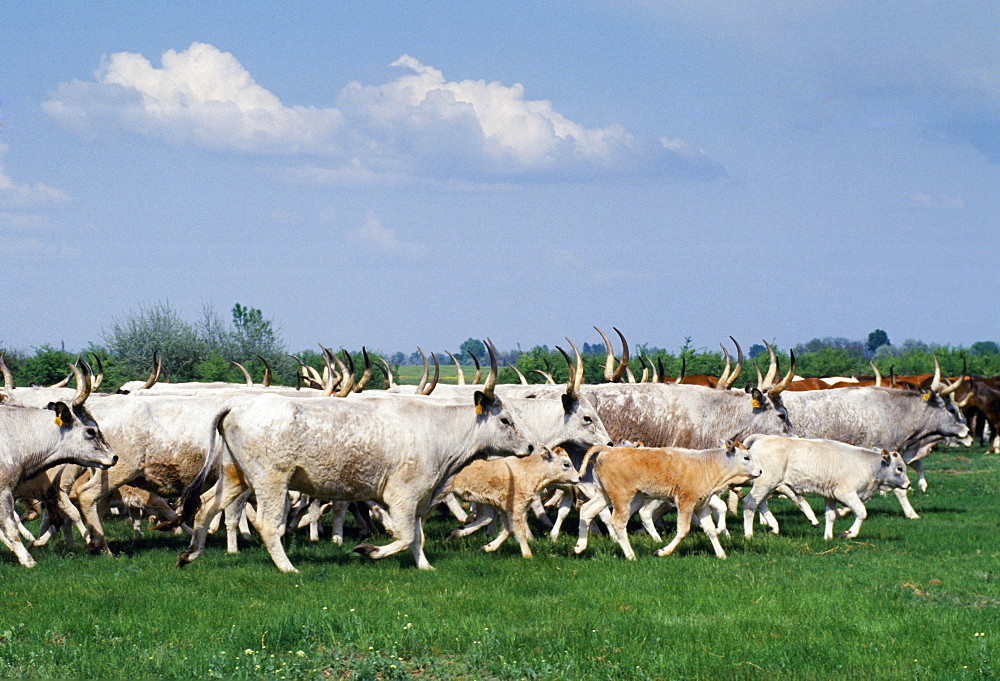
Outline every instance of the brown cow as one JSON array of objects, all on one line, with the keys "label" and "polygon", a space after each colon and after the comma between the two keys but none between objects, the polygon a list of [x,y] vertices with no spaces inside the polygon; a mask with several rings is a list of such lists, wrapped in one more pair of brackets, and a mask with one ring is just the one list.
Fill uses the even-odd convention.
[{"label": "brown cow", "polygon": [[595,446],[589,450],[580,469],[585,471],[589,458],[594,457],[594,478],[597,494],[581,507],[578,541],[573,550],[578,554],[586,549],[590,525],[594,517],[610,504],[613,508],[609,529],[629,560],[636,560],[626,532],[626,523],[644,502],[651,499],[669,499],[678,509],[676,535],[668,545],[655,552],[657,556],[670,555],[689,531],[693,515],[708,536],[718,558],[723,559],[727,556],[717,538],[716,526],[711,522],[709,502],[712,497],[729,488],[743,484],[760,475],[761,470],[741,443],[729,439],[723,448],[696,450],[674,447],[651,448]]},{"label": "brown cow", "polygon": [[[444,494],[453,493],[465,500],[500,509],[505,525],[494,540],[482,548],[486,551],[496,551],[513,532],[524,557],[530,558],[532,554],[529,547],[526,511],[533,500],[548,486],[558,483],[576,484],[580,476],[563,447],[545,448],[526,457],[511,456],[500,458],[474,461],[457,473],[445,489]],[[458,529],[449,534],[450,538],[466,536],[491,520],[486,514],[485,521]]]}]

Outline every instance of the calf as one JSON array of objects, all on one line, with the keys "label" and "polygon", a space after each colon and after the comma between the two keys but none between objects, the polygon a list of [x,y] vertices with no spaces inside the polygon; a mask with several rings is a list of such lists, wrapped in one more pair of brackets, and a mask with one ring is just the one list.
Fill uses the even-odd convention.
[{"label": "calf", "polygon": [[[548,486],[558,483],[574,484],[579,481],[579,474],[564,449],[558,446],[553,449],[544,448],[526,457],[511,456],[495,459],[473,461],[457,473],[445,489],[445,493],[453,493],[467,501],[499,509],[505,524],[494,540],[482,548],[488,552],[497,550],[512,533],[520,546],[522,555],[529,559],[532,555],[528,544],[527,509],[534,499]],[[484,522],[460,528],[452,532],[450,537],[461,537],[471,533],[491,519],[490,514],[483,514]]]},{"label": "calf", "polygon": [[824,539],[832,539],[837,502],[846,505],[855,515],[855,522],[842,536],[849,538],[856,537],[867,514],[863,501],[868,499],[875,490],[881,487],[907,489],[909,485],[904,461],[898,452],[877,451],[830,440],[758,435],[746,439],[751,453],[763,470],[744,499],[744,536],[752,536],[754,515],[759,505],[772,533],[778,534],[778,523],[767,508],[766,499],[771,492],[783,485],[794,491],[800,508],[805,504],[800,495],[806,493],[817,493],[825,498],[825,520]]},{"label": "calf", "polygon": [[573,550],[578,554],[586,549],[590,524],[595,516],[610,504],[614,510],[607,526],[629,560],[636,560],[625,529],[628,518],[649,499],[669,499],[677,508],[677,527],[675,536],[669,544],[654,553],[658,556],[670,555],[689,531],[693,515],[709,538],[717,557],[723,559],[727,556],[718,540],[716,528],[710,517],[710,499],[724,490],[747,482],[760,474],[761,469],[753,460],[747,448],[737,441],[727,440],[723,448],[696,450],[674,447],[650,448],[596,446],[589,450],[581,468],[585,468],[589,459],[594,456],[594,478],[597,494],[581,507],[578,541]]}]

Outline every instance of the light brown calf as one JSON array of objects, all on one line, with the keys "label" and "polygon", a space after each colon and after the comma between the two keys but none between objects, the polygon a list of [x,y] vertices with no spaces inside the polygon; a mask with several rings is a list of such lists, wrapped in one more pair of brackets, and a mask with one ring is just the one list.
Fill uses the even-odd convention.
[{"label": "light brown calf", "polygon": [[[444,494],[453,493],[466,501],[497,508],[502,514],[504,526],[494,540],[482,548],[486,551],[495,551],[513,533],[519,544],[524,557],[532,557],[528,542],[528,530],[526,512],[533,499],[545,488],[556,483],[576,483],[579,479],[579,474],[563,448],[556,447],[551,450],[544,448],[526,457],[508,457],[474,461],[458,472],[445,489]],[[468,525],[452,532],[451,537],[466,536],[479,527]]]},{"label": "light brown calf", "polygon": [[610,504],[613,510],[608,524],[609,529],[628,559],[636,560],[625,529],[627,521],[648,499],[669,499],[677,508],[677,528],[675,538],[667,545],[654,553],[658,556],[670,555],[689,531],[693,515],[708,536],[718,558],[726,558],[710,516],[709,500],[727,488],[744,483],[760,475],[761,469],[751,458],[749,451],[739,442],[727,441],[724,448],[697,450],[676,447],[648,448],[595,446],[588,451],[581,467],[585,471],[589,459],[594,457],[594,478],[597,494],[581,507],[578,541],[573,550],[578,554],[586,549],[590,524],[595,516]]}]

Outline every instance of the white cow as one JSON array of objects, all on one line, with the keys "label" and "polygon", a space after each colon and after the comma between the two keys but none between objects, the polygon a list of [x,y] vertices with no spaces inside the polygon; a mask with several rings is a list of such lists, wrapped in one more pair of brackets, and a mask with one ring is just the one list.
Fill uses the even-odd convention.
[{"label": "white cow", "polygon": [[21,542],[14,505],[14,490],[18,483],[59,464],[70,463],[107,469],[117,462],[117,456],[111,451],[98,426],[84,404],[90,393],[90,383],[76,367],[70,365],[76,376],[78,388],[72,402],[55,401],[42,408],[0,405],[0,540],[14,552],[20,564],[26,567],[33,567],[36,563]]},{"label": "white cow", "polygon": [[[419,569],[432,569],[423,551],[423,521],[447,480],[478,454],[490,453],[526,455],[535,448],[524,439],[489,383],[465,404],[453,404],[415,395],[402,399],[303,399],[272,395],[238,397],[225,402],[214,418],[209,441],[212,452],[218,434],[223,456],[207,456],[202,472],[186,492],[183,516],[186,522],[200,506],[190,546],[177,560],[180,567],[200,556],[211,518],[250,488],[257,495],[256,527],[276,566],[283,571],[296,572],[281,545],[287,514],[289,488],[322,500],[373,500],[388,509],[395,540],[386,546],[358,545],[355,550],[376,560],[410,547]],[[222,470],[217,485],[200,496],[202,484],[217,457]]]},{"label": "white cow", "polygon": [[766,498],[777,488],[783,485],[795,492],[800,509],[805,502],[800,495],[813,493],[823,495],[825,507],[824,539],[832,539],[838,501],[848,507],[855,515],[855,522],[842,536],[849,538],[856,537],[867,514],[864,502],[879,487],[907,489],[910,485],[903,459],[897,452],[877,451],[830,440],[761,435],[756,435],[746,439],[750,452],[763,471],[743,500],[744,532],[747,537],[752,536],[754,514],[759,507],[772,533],[779,533],[778,523],[767,507]]}]

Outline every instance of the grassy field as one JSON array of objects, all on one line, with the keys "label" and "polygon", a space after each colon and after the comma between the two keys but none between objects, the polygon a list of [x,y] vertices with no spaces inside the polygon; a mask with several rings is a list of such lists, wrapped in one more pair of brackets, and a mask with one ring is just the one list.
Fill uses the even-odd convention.
[{"label": "grassy field", "polygon": [[1000,675],[1000,544],[997,540],[1000,475],[999,458],[974,448],[933,454],[928,463],[929,493],[912,495],[921,520],[904,520],[893,497],[873,499],[859,539],[826,541],[787,502],[772,502],[784,534],[724,539],[728,560],[716,560],[704,535],[693,533],[672,557],[653,558],[654,544],[644,534],[632,534],[639,561],[628,563],[608,537],[595,537],[584,556],[571,555],[572,537],[535,540],[533,561],[522,559],[513,540],[494,555],[479,552],[483,534],[452,542],[443,539],[454,523],[436,514],[428,526],[428,556],[437,571],[417,571],[409,553],[374,563],[329,542],[312,543],[299,534],[288,539],[289,555],[302,574],[278,573],[259,544],[227,556],[223,537],[213,537],[205,556],[181,571],[172,565],[186,542],[182,537],[150,533],[135,543],[121,522],[109,522],[116,557],[96,557],[65,549],[61,542],[32,550],[39,566],[30,570],[18,567],[9,551],[3,553],[0,574],[0,678],[453,679],[984,679]]}]

